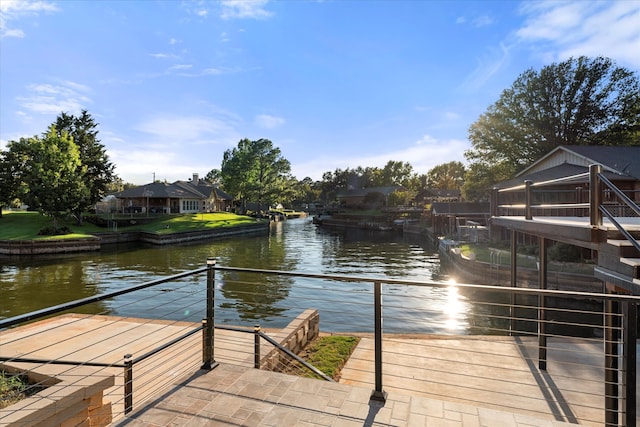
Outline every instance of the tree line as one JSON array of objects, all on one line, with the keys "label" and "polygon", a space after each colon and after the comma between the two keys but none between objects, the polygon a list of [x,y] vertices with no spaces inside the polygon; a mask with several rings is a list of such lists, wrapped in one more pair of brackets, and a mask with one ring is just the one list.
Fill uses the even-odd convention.
[{"label": "tree line", "polygon": [[[242,139],[235,147],[224,152],[220,168],[211,170],[204,179],[221,187],[244,207],[250,202],[266,207],[278,203],[295,206],[314,201],[332,202],[339,192],[351,189],[392,186],[401,186],[404,190],[396,195],[397,203],[405,203],[420,190],[429,188],[460,190],[466,200],[485,200],[493,184],[507,180],[555,148],[561,145],[640,145],[640,81],[636,73],[617,65],[608,58],[579,57],[546,66],[537,71],[530,68],[522,73],[478,119],[470,125],[468,135],[471,146],[464,154],[468,164],[456,161],[440,164],[421,174],[413,170],[411,163],[391,160],[383,167],[357,167],[325,172],[319,182],[307,177],[301,180],[292,176],[290,163],[269,139]],[[114,174],[114,168],[97,136],[97,125],[86,109],[77,117],[64,113],[41,135],[9,142],[6,149],[0,150],[0,207],[21,201],[56,219],[62,215],[73,215],[81,222],[82,213],[109,192],[127,185]]]}]

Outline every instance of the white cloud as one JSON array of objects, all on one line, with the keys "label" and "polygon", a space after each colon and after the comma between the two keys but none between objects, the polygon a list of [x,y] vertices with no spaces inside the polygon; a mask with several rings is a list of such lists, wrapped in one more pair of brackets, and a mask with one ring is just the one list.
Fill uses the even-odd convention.
[{"label": "white cloud", "polygon": [[63,81],[56,84],[32,84],[27,87],[27,94],[16,98],[22,108],[32,113],[51,115],[56,115],[62,112],[76,114],[93,102],[87,95],[91,89],[84,85],[69,81]]},{"label": "white cloud", "polygon": [[615,60],[624,66],[640,69],[640,1],[580,2],[573,3],[553,1],[525,2],[521,12],[525,17],[525,24],[517,31],[516,36],[519,41],[536,49],[538,55],[543,58],[550,58],[555,61],[583,55],[588,56],[605,56]]},{"label": "white cloud", "polygon": [[279,127],[285,123],[285,119],[281,117],[274,116],[266,114],[263,114],[256,116],[255,121],[256,125],[263,128],[268,129],[273,129]]},{"label": "white cloud", "polygon": [[193,116],[185,117],[166,115],[159,115],[141,123],[135,127],[138,131],[142,132],[150,136],[152,141],[162,147],[170,147],[179,144],[183,146],[198,144],[230,144],[232,141],[240,139],[235,129],[235,119],[223,116],[217,117]]},{"label": "white cloud", "polygon": [[264,8],[268,2],[267,0],[222,0],[222,11],[220,15],[222,19],[232,19],[236,18],[241,19],[265,19],[270,17],[273,13]]},{"label": "white cloud", "polygon": [[17,21],[24,17],[37,15],[43,12],[47,13],[59,11],[57,7],[54,3],[46,1],[11,0],[2,0],[0,3],[0,38],[9,37],[24,37],[24,32],[22,29],[9,27],[11,21]]},{"label": "white cloud", "polygon": [[468,91],[473,92],[477,90],[501,70],[510,59],[510,55],[512,47],[502,43],[496,48],[489,48],[484,55],[476,60],[478,65],[470,75],[465,79],[460,88],[464,91]]}]

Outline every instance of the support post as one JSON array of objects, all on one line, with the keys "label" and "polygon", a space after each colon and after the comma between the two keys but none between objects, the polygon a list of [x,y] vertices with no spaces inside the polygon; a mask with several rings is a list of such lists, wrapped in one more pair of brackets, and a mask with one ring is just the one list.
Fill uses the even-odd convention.
[{"label": "support post", "polygon": [[525,219],[528,220],[532,220],[532,211],[531,207],[532,199],[532,186],[533,182],[530,180],[525,180]]},{"label": "support post", "polygon": [[260,344],[260,333],[261,329],[260,325],[255,325],[254,328],[254,368],[256,369],[260,369],[260,361],[261,357]]},{"label": "support post", "polygon": [[374,284],[374,315],[375,329],[374,333],[375,337],[375,389],[372,393],[370,399],[371,400],[386,402],[387,393],[383,391],[382,378],[382,307],[381,286],[381,282],[376,281]]},{"label": "support post", "polygon": [[604,384],[605,392],[605,425],[609,427],[619,426],[619,351],[620,329],[621,325],[620,318],[620,302],[606,299],[604,316],[605,326],[604,340],[605,360]]},{"label": "support post", "polygon": [[[546,323],[546,303],[544,295],[539,295],[538,302],[538,366],[541,371],[546,371],[547,367],[547,346]],[[548,240],[540,236],[539,241],[539,287],[542,291],[548,289],[547,264],[548,259],[547,254],[547,246]]]},{"label": "support post", "polygon": [[603,222],[602,214],[599,209],[602,201],[602,184],[598,176],[602,170],[602,166],[597,164],[589,165],[590,204],[590,225],[593,227],[598,227],[602,226]]},{"label": "support post", "polygon": [[[516,288],[517,282],[517,233],[515,230],[511,230],[510,253],[510,285],[512,288]],[[515,306],[516,302],[516,296],[513,291],[510,295],[509,317],[510,319],[509,335],[513,335],[516,328],[516,322],[515,318],[516,312]]]},{"label": "support post", "polygon": [[637,396],[636,379],[636,366],[637,356],[636,352],[638,315],[638,308],[636,303],[630,302],[625,302],[623,307],[624,321],[623,363],[624,374],[623,377],[624,399],[624,417],[625,421],[624,425],[628,427],[635,427],[637,422],[637,415],[636,400]]},{"label": "support post", "polygon": [[215,293],[215,285],[214,281],[215,273],[214,269],[215,265],[215,258],[209,257],[207,260],[207,273],[206,306],[206,317],[203,321],[203,362],[202,369],[212,370],[219,364],[215,361],[214,348],[214,315]]},{"label": "support post", "polygon": [[133,408],[133,363],[132,354],[126,354],[124,357],[124,413],[127,414],[131,412]]}]

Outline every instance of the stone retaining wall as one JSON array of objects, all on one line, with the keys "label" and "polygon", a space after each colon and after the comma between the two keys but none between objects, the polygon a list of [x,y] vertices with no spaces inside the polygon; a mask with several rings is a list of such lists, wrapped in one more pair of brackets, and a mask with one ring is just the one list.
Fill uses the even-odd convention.
[{"label": "stone retaining wall", "polygon": [[80,426],[103,427],[109,425],[112,421],[112,411],[111,402],[104,402],[103,397],[103,391],[115,385],[114,377],[87,367],[73,367],[58,365],[40,365],[36,366],[21,363],[14,365],[0,365],[2,369],[17,372],[27,371],[30,379],[41,384],[49,385],[46,389],[31,397],[22,400],[3,409],[0,418],[0,425],[10,427]]},{"label": "stone retaining wall", "polygon": [[[281,345],[297,355],[305,346],[310,341],[316,338],[319,333],[319,314],[317,310],[313,309],[307,309],[292,321],[283,331],[284,337],[281,341]],[[289,362],[290,358],[276,347],[265,356],[261,358],[260,367],[266,370],[278,371]]]},{"label": "stone retaining wall", "polygon": [[93,238],[48,240],[8,240],[0,242],[0,255],[31,255],[78,252],[100,251],[102,245],[135,242],[142,242],[160,245],[173,244],[231,236],[264,233],[269,233],[269,224],[266,222],[248,225],[208,230],[179,232],[168,234],[160,234],[145,232],[122,232],[100,233]]},{"label": "stone retaining wall", "polygon": [[97,237],[93,238],[75,239],[53,240],[13,240],[0,242],[0,255],[32,255],[60,253],[96,251],[100,250],[101,244],[101,239]]}]

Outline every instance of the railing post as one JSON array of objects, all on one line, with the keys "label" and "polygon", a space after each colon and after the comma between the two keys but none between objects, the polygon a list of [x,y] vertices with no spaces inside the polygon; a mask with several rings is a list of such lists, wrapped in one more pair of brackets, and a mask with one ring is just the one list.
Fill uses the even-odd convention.
[{"label": "railing post", "polygon": [[[515,288],[517,284],[517,233],[515,230],[511,230],[510,253],[510,287]],[[509,335],[513,335],[516,328],[516,323],[515,319],[516,311],[515,307],[516,301],[516,295],[512,292],[510,296],[509,316],[510,318]]]},{"label": "railing post", "polygon": [[533,182],[530,180],[525,180],[525,219],[528,220],[532,220],[532,211],[531,207],[532,199],[532,186]]},{"label": "railing post", "polygon": [[[538,365],[539,369],[545,371],[547,368],[547,346],[546,323],[546,317],[545,296],[541,294],[538,299],[538,343],[539,347],[538,352]],[[541,290],[545,290],[548,288],[547,265],[548,258],[547,255],[547,239],[540,237],[539,244],[539,286]]]},{"label": "railing post", "polygon": [[260,344],[260,333],[261,329],[260,325],[255,325],[254,328],[254,368],[256,369],[260,369],[260,361],[261,357]]},{"label": "railing post", "polygon": [[371,400],[386,402],[387,393],[383,391],[382,380],[382,307],[381,286],[381,282],[376,281],[374,284],[374,315],[375,329],[374,333],[375,337],[375,389],[372,393],[370,399]]},{"label": "railing post", "polygon": [[499,216],[499,189],[494,187],[491,192],[490,206],[491,214],[492,217],[496,217]]},{"label": "railing post", "polygon": [[609,427],[619,426],[619,364],[620,349],[619,351],[621,321],[620,323],[620,302],[609,298],[605,302],[605,312],[604,317],[605,323],[604,340],[605,362],[604,383],[605,393],[605,425]]},{"label": "railing post", "polygon": [[602,214],[599,208],[602,201],[602,184],[598,176],[602,170],[602,166],[598,164],[589,165],[590,204],[590,225],[593,227],[597,227],[602,226],[603,221]]},{"label": "railing post", "polygon": [[214,348],[214,314],[215,292],[215,285],[214,281],[215,273],[214,269],[215,265],[215,258],[209,257],[207,260],[207,278],[206,301],[206,317],[203,321],[203,362],[202,369],[210,370],[214,368],[219,364],[215,361]]},{"label": "railing post", "polygon": [[624,374],[623,378],[624,398],[624,417],[626,422],[625,427],[635,427],[637,411],[636,404],[637,393],[636,384],[636,363],[637,359],[636,346],[638,336],[637,332],[638,312],[637,304],[632,302],[626,301],[623,308],[624,322],[623,363]]},{"label": "railing post", "polygon": [[124,357],[124,413],[127,414],[131,412],[133,408],[133,363],[132,354],[126,354]]}]

